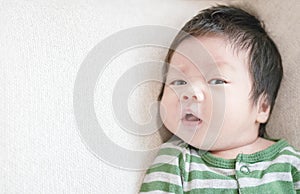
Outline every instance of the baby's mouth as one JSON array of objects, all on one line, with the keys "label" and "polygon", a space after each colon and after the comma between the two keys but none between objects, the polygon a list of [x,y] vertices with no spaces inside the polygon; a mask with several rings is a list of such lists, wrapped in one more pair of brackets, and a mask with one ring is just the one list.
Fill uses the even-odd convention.
[{"label": "baby's mouth", "polygon": [[200,119],[194,115],[192,114],[186,114],[184,118],[185,120],[190,121],[199,121],[202,119]]},{"label": "baby's mouth", "polygon": [[186,126],[199,126],[202,122],[202,120],[195,115],[191,113],[188,113],[184,115],[182,119],[182,124]]}]

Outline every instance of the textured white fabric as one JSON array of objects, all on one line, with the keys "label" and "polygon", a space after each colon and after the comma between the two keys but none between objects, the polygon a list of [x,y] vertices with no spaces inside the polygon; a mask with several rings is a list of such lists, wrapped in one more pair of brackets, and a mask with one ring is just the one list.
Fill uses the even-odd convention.
[{"label": "textured white fabric", "polygon": [[[88,151],[80,138],[75,121],[73,109],[73,89],[76,75],[83,60],[91,49],[106,37],[122,29],[142,25],[164,25],[174,27],[179,27],[199,10],[215,2],[213,1],[155,0],[150,1],[132,0],[116,0],[112,1],[104,0],[90,0],[60,1],[35,0],[27,1],[5,0],[0,2],[0,70],[0,157],[0,193],[136,193],[142,180],[143,172],[139,171],[135,172],[115,168],[100,160]],[[162,142],[162,138],[156,134],[144,140],[133,136],[120,129],[113,119],[110,108],[101,104],[101,99],[112,93],[110,89],[99,84],[95,93],[96,100],[95,104],[97,115],[104,125],[107,135],[114,141],[125,147],[132,149],[138,148],[143,145],[150,147],[157,146]],[[120,59],[124,60],[122,64],[123,68],[116,69],[112,68],[113,73],[104,78],[108,85],[122,73],[127,65],[154,57],[163,59],[162,52],[149,49],[125,54],[116,59],[115,65],[120,65]],[[132,114],[146,115],[138,112],[142,109],[134,104],[131,109]],[[143,88],[132,96],[138,98],[144,95]],[[150,98],[154,97],[153,88],[149,93]],[[136,119],[148,119],[144,116]]]}]

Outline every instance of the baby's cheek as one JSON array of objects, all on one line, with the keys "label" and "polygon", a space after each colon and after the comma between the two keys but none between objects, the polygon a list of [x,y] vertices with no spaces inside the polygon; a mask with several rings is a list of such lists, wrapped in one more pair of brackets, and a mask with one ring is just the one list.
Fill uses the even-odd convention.
[{"label": "baby's cheek", "polygon": [[166,86],[164,93],[166,96],[179,99],[179,97],[183,91],[184,87],[179,88],[175,87]]},{"label": "baby's cheek", "polygon": [[165,103],[165,106],[170,105],[174,105],[174,103],[179,103],[179,99],[181,97],[179,97],[180,95],[178,91],[170,87],[166,87],[163,94],[162,101],[164,105]]},{"label": "baby's cheek", "polygon": [[180,106],[178,98],[172,91],[165,90],[164,94],[161,101],[160,108],[160,112],[161,118],[165,125],[170,125],[175,124],[175,121],[178,120],[180,113],[180,112],[178,109]]},{"label": "baby's cheek", "polygon": [[175,112],[177,106],[177,102],[178,100],[171,95],[164,95],[161,101],[160,106],[160,112],[161,116],[165,117],[164,118],[172,116],[170,115]]}]

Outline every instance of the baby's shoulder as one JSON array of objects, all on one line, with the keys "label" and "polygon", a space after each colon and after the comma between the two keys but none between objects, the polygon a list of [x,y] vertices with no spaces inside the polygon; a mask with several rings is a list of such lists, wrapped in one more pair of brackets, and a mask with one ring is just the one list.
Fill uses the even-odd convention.
[{"label": "baby's shoulder", "polygon": [[300,151],[293,146],[287,143],[287,145],[282,148],[278,154],[277,158],[282,158],[290,162],[295,162],[300,164]]},{"label": "baby's shoulder", "polygon": [[177,137],[178,136],[173,135],[169,140],[161,145],[158,154],[158,156],[164,155],[169,156],[177,156],[177,157],[182,154],[185,153],[188,147],[188,144],[184,142],[184,141]]},{"label": "baby's shoulder", "polygon": [[176,136],[174,134],[169,140],[161,145],[157,155],[152,165],[153,166],[164,164],[177,165],[177,166],[186,159],[186,155],[189,155],[191,151],[189,145],[185,142]]},{"label": "baby's shoulder", "polygon": [[184,142],[184,141],[177,137],[178,136],[173,135],[169,140],[161,145],[160,149],[165,149],[170,148],[179,149],[179,150],[187,147],[188,144]]},{"label": "baby's shoulder", "polygon": [[[300,153],[298,149],[297,149],[286,141],[282,139],[276,143],[274,147],[275,149],[267,149],[272,151],[271,152],[269,156],[273,156],[272,157],[267,159],[268,160],[263,160],[263,163],[257,163],[263,166],[265,165],[263,164],[269,164],[266,166],[274,168],[277,167],[281,169],[287,169],[291,170],[292,174],[299,173],[300,169]],[[275,151],[277,147],[277,152],[274,156]],[[272,153],[273,150],[273,155]]]}]

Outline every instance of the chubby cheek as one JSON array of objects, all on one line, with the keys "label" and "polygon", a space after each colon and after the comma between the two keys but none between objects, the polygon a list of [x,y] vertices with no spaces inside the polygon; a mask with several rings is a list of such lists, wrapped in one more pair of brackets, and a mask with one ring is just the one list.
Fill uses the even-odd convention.
[{"label": "chubby cheek", "polygon": [[[244,118],[245,117],[242,117],[247,115],[247,118],[251,113],[251,105],[250,98],[248,95],[244,95],[249,93],[246,92],[248,91],[245,91],[245,94],[236,93],[228,93],[226,97],[225,115],[227,116],[226,120],[233,121],[238,121]],[[235,97],[238,96],[239,96],[239,98]],[[248,118],[246,119],[251,119],[249,118]]]},{"label": "chubby cheek", "polygon": [[252,123],[253,117],[251,103],[248,95],[249,91],[245,91],[244,93],[230,92],[228,92],[226,96],[225,110],[224,117],[223,115],[224,120],[222,129],[221,133],[221,137],[227,141],[232,140],[238,135],[236,134],[246,133],[246,129],[252,126],[253,122]]},{"label": "chubby cheek", "polygon": [[175,133],[180,121],[180,102],[177,96],[171,89],[166,87],[160,104],[160,112],[161,118],[164,124],[171,132]]}]

